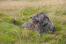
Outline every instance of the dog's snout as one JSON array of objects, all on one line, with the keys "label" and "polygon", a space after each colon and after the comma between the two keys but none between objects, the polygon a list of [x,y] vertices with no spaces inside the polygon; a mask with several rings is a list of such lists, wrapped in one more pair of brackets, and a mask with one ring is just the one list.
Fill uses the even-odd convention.
[{"label": "dog's snout", "polygon": [[29,17],[33,19],[36,17],[34,16]]},{"label": "dog's snout", "polygon": [[29,17],[32,18],[32,16]]}]

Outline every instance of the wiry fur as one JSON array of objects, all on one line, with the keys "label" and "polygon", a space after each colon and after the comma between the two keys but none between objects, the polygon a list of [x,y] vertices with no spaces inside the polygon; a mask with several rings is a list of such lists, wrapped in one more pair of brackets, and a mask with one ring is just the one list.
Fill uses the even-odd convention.
[{"label": "wiry fur", "polygon": [[[33,30],[37,30],[40,34],[43,34],[45,32],[49,32],[53,33],[54,31],[54,25],[53,24],[45,13],[41,12],[33,16],[31,16],[32,22],[30,23],[26,23],[22,25],[22,27],[26,27],[32,29]],[[31,25],[35,27],[32,28]],[[28,25],[27,26],[27,24],[28,24]]]}]

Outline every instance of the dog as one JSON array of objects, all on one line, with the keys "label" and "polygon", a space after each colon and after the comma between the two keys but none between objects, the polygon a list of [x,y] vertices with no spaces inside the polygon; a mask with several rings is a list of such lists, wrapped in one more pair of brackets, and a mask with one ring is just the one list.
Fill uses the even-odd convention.
[{"label": "dog", "polygon": [[54,31],[54,25],[50,20],[46,13],[42,12],[38,13],[36,15],[32,16],[31,15],[32,22],[34,22],[37,26],[40,34],[44,34],[42,33],[47,32],[53,33]]},{"label": "dog", "polygon": [[41,36],[44,32],[48,32],[53,33],[54,31],[54,25],[50,20],[46,13],[42,12],[40,12],[35,15],[30,17],[32,20],[32,22],[27,22],[22,25],[22,28],[26,28],[34,30],[37,30]]}]

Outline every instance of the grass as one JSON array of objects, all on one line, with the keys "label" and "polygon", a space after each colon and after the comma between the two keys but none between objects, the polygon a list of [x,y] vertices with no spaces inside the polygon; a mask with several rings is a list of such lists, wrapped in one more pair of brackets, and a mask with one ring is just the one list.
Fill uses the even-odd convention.
[{"label": "grass", "polygon": [[[65,6],[61,5],[60,6],[58,5],[59,6],[55,5],[56,6],[49,4],[51,5],[39,6],[35,7],[34,5],[34,8],[31,4],[31,6],[29,6],[22,8],[17,8],[17,7],[16,5],[15,9],[10,8],[4,9],[3,7],[0,11],[0,44],[66,44],[66,9],[64,9]],[[34,15],[39,12],[42,12],[40,11],[47,13],[48,16],[55,26],[55,30],[54,34],[45,33],[41,36],[39,36],[38,32],[26,29],[21,29],[20,26],[25,22],[30,21],[31,22],[30,16]],[[11,23],[14,19],[16,16],[17,22],[16,20],[16,25],[11,24]],[[63,10],[62,8],[63,7]]]},{"label": "grass", "polygon": [[13,25],[5,22],[0,22],[0,44],[14,44],[16,40],[17,42],[20,38],[21,31],[20,31],[19,27]]}]

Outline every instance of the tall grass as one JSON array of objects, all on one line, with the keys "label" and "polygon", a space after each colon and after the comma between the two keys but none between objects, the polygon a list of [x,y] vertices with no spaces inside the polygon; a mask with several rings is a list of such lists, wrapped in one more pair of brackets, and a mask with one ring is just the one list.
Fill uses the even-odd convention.
[{"label": "tall grass", "polygon": [[[23,9],[20,11],[17,13],[19,14],[14,14],[14,12],[13,11],[13,10],[9,9],[11,10],[5,10],[6,11],[8,11],[6,12],[5,13],[4,10],[2,12],[0,12],[0,44],[66,44],[66,10],[62,9],[58,9],[54,7],[47,6],[43,6],[41,7],[36,7],[38,8],[32,7],[27,7]],[[39,36],[38,32],[27,29],[20,29],[20,26],[24,23],[28,21],[30,22],[31,21],[30,16],[34,15],[39,12],[44,12],[48,14],[48,16],[55,26],[55,30],[54,34],[45,33],[41,36]],[[14,19],[15,17],[13,16],[16,16],[16,25],[11,24],[11,23]],[[8,12],[12,12],[13,12],[13,14],[9,13],[8,15]],[[18,11],[19,10],[15,10],[14,11]],[[15,12],[16,13],[18,12]]]}]

